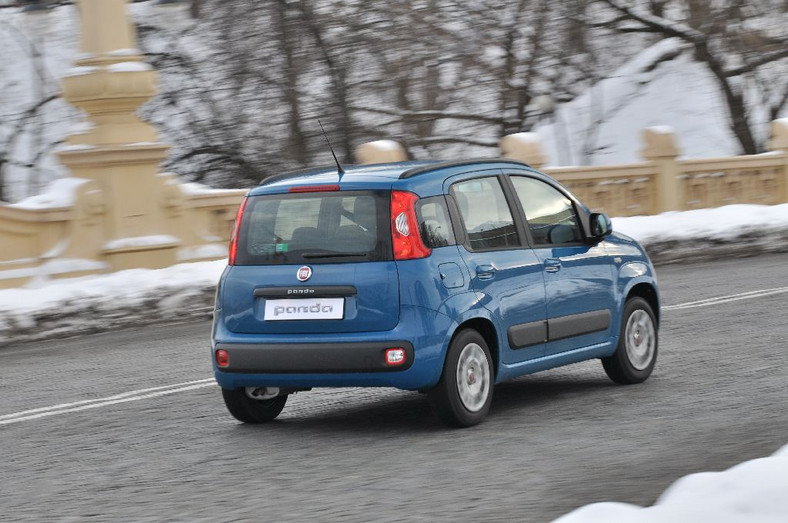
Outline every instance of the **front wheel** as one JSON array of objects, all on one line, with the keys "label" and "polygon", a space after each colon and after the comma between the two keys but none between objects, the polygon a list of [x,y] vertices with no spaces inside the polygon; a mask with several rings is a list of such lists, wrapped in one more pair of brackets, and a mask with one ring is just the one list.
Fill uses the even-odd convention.
[{"label": "front wheel", "polygon": [[281,394],[270,398],[266,398],[265,394],[260,394],[261,388],[257,388],[247,387],[248,388],[230,389],[222,389],[222,394],[228,411],[238,420],[245,423],[256,424],[269,422],[275,419],[282,411],[288,398],[288,394]]},{"label": "front wheel", "polygon": [[429,391],[429,398],[434,410],[440,419],[448,425],[456,427],[468,427],[478,424],[486,417],[491,404],[493,389],[493,375],[492,360],[489,349],[484,339],[477,331],[469,329],[460,332],[451,342],[441,378],[436,387]]},{"label": "front wheel", "polygon": [[655,317],[651,307],[644,298],[636,297],[627,301],[625,305],[617,350],[612,356],[601,359],[604,369],[610,379],[619,384],[633,384],[645,381],[651,374],[656,362],[658,347],[658,337]]}]

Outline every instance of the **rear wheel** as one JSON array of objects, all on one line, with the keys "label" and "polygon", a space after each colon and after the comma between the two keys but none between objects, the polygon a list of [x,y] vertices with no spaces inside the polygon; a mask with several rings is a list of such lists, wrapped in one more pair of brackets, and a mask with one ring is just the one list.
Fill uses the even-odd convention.
[{"label": "rear wheel", "polygon": [[627,301],[625,305],[617,350],[612,356],[602,359],[603,366],[610,379],[619,384],[631,384],[643,382],[649,377],[656,363],[658,347],[658,337],[655,317],[650,305],[643,298],[635,297]]},{"label": "rear wheel", "polygon": [[221,389],[227,409],[236,419],[245,423],[263,423],[272,421],[281,413],[289,395],[283,394],[268,397],[267,388],[248,387],[236,389]]},{"label": "rear wheel", "polygon": [[467,329],[457,334],[450,344],[441,379],[436,387],[429,391],[429,398],[435,412],[444,423],[456,427],[466,427],[478,424],[486,417],[491,404],[493,389],[493,377],[492,360],[489,349],[484,339],[476,330]]}]

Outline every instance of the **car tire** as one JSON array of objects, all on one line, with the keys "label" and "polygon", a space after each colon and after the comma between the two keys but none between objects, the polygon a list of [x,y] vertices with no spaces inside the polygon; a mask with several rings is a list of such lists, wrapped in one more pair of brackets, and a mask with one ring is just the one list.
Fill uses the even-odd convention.
[{"label": "car tire", "polygon": [[467,329],[458,333],[450,344],[441,378],[437,386],[430,390],[428,396],[434,411],[443,422],[452,427],[467,427],[476,425],[485,419],[491,404],[494,384],[492,359],[485,339],[475,330]]},{"label": "car tire", "polygon": [[269,422],[275,419],[282,411],[286,403],[288,396],[287,394],[282,394],[273,398],[260,400],[250,398],[246,393],[244,388],[237,389],[222,389],[222,394],[228,411],[238,420],[245,423],[256,424]]},{"label": "car tire", "polygon": [[639,297],[635,297],[628,300],[625,304],[616,352],[612,356],[601,359],[604,369],[609,378],[617,384],[633,384],[643,382],[650,376],[656,363],[658,348],[658,336],[657,323],[652,309],[647,301]]}]

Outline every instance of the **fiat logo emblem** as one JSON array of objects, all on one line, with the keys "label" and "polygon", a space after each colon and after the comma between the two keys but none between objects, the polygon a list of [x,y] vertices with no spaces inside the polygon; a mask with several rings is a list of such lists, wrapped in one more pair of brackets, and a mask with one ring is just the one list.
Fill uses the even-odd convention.
[{"label": "fiat logo emblem", "polygon": [[302,282],[304,282],[308,280],[311,276],[312,275],[312,271],[311,267],[307,266],[302,266],[302,267],[298,269],[297,275],[297,279]]}]

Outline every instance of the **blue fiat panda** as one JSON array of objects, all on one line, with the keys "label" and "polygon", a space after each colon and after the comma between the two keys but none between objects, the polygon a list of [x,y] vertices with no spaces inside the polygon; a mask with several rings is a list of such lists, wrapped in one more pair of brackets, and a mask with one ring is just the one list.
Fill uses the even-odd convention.
[{"label": "blue fiat panda", "polygon": [[591,212],[555,180],[525,164],[503,159],[461,162],[410,162],[349,167],[344,173],[330,167],[271,177],[249,192],[238,210],[228,263],[218,286],[212,336],[212,364],[229,413],[244,423],[271,422],[283,410],[289,394],[317,387],[382,386],[426,392],[437,415],[449,425],[464,427],[482,422],[490,408],[495,384],[525,374],[599,357],[606,373],[616,384],[642,383],[654,369],[658,345],[659,301],[655,271],[643,249],[631,238],[613,232],[607,215]]}]

